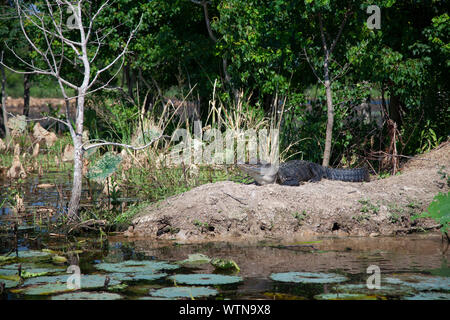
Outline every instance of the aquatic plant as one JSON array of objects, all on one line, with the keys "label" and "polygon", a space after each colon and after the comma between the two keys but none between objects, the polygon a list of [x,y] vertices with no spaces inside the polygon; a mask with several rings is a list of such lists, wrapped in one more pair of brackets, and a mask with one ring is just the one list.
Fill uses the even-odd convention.
[{"label": "aquatic plant", "polygon": [[178,298],[193,298],[210,296],[217,295],[218,291],[214,289],[205,287],[190,287],[178,286],[176,287],[168,287],[152,291],[149,293],[151,296],[160,297],[171,299]]},{"label": "aquatic plant", "polygon": [[406,297],[403,299],[408,300],[450,300],[450,293],[434,292],[422,292],[412,296]]},{"label": "aquatic plant", "polygon": [[138,272],[134,273],[127,273],[118,272],[110,274],[107,275],[113,279],[120,281],[140,281],[142,280],[151,281],[166,277],[168,275],[165,273],[142,273]]},{"label": "aquatic plant", "polygon": [[19,285],[21,283],[18,281],[12,280],[0,279],[0,283],[3,283],[7,289],[9,288],[13,288]]},{"label": "aquatic plant", "polygon": [[225,275],[211,274],[179,274],[168,277],[176,283],[179,283],[191,285],[219,285],[237,283],[243,281],[242,277]]},{"label": "aquatic plant", "polygon": [[56,267],[47,264],[25,263],[16,263],[14,264],[5,265],[0,268],[0,276],[5,275],[14,275],[18,274],[19,264],[21,271],[21,277],[25,279],[27,278],[36,277],[42,276],[55,273],[60,273],[65,271],[65,269]]},{"label": "aquatic plant", "polygon": [[182,260],[177,262],[177,264],[186,265],[193,265],[210,263],[211,259],[207,256],[203,254],[197,253],[195,254],[190,254],[188,255],[188,259]]},{"label": "aquatic plant", "polygon": [[289,272],[285,273],[275,273],[271,274],[270,278],[275,281],[285,282],[302,283],[317,283],[321,284],[326,283],[334,283],[347,281],[349,279],[346,277],[338,274],[332,273],[321,273],[299,272]]},{"label": "aquatic plant", "polygon": [[215,258],[216,259],[212,259],[210,263],[217,269],[220,270],[226,270],[235,271],[239,272],[240,270],[239,266],[238,266],[234,260],[229,259],[225,259]]},{"label": "aquatic plant", "polygon": [[66,283],[45,283],[47,284],[42,284],[28,287],[15,289],[11,289],[11,292],[20,294],[29,295],[50,295],[52,294],[72,291],[74,290],[68,288]]},{"label": "aquatic plant", "polygon": [[327,294],[322,294],[314,296],[315,299],[320,300],[376,300],[381,299],[386,300],[386,298],[377,297],[376,295],[369,295],[353,293],[329,293]]},{"label": "aquatic plant", "polygon": [[450,292],[450,277],[428,276],[416,274],[399,274],[383,278],[383,281],[389,284],[393,284],[405,286],[410,287],[416,290],[421,291],[428,291],[426,290],[436,291],[445,290]]},{"label": "aquatic plant", "polygon": [[165,262],[157,261],[145,261],[147,260],[139,261],[129,260],[124,262],[114,263],[100,263],[93,266],[97,269],[109,272],[128,273],[153,273],[157,271],[164,270],[171,270],[179,268],[179,265],[170,264]]},{"label": "aquatic plant", "polygon": [[114,293],[102,292],[88,292],[78,291],[80,292],[76,292],[66,293],[54,296],[51,297],[52,300],[117,300],[122,299],[122,296],[118,294]]},{"label": "aquatic plant", "polygon": [[51,253],[43,251],[31,250],[25,250],[21,251],[18,251],[18,258],[28,259],[31,258],[49,258],[51,255]]}]

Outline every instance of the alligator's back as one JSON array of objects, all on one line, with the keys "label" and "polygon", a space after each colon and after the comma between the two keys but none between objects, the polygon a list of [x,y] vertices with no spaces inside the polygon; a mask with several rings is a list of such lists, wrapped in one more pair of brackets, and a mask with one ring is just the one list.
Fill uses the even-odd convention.
[{"label": "alligator's back", "polygon": [[279,169],[278,174],[278,181],[280,184],[287,185],[296,186],[303,182],[309,181],[312,182],[317,182],[324,178],[332,180],[337,180],[349,182],[356,182],[369,181],[369,173],[366,168],[344,169],[335,169],[321,166],[321,165],[307,161],[299,160],[293,160],[282,164]]},{"label": "alligator's back", "polygon": [[260,164],[254,165],[243,164],[239,165],[240,169],[254,178],[257,183],[261,185],[277,182],[283,185],[298,186],[302,182],[317,182],[324,178],[332,180],[337,180],[351,182],[369,181],[369,173],[366,168],[346,169],[339,169],[327,168],[312,162],[301,160],[291,160],[280,165],[278,171],[270,170],[273,167],[269,164],[264,165]]},{"label": "alligator's back", "polygon": [[291,160],[280,165],[278,172],[278,182],[283,185],[287,185],[296,186],[300,184],[300,182],[309,181],[315,182],[319,181],[324,177],[326,172],[323,167],[317,164],[310,162],[302,160]]},{"label": "alligator's back", "polygon": [[326,168],[326,178],[332,180],[337,180],[351,182],[355,182],[370,181],[368,169],[366,168],[344,169],[340,169]]}]

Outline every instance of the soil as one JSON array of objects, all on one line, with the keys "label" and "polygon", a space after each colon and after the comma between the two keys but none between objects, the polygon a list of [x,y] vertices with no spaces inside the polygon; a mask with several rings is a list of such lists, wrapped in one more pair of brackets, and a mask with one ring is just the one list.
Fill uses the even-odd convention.
[{"label": "soil", "polygon": [[165,239],[174,239],[178,241],[193,241],[262,238],[274,238],[281,239],[319,235],[358,236],[371,236],[404,234],[432,230],[436,231],[440,227],[434,220],[421,218],[411,221],[413,215],[424,211],[439,192],[447,193],[449,189],[446,181],[438,171],[444,166],[449,170],[450,164],[450,140],[433,150],[411,159],[402,167],[400,174],[382,179],[372,177],[370,182],[354,183],[326,180],[315,183],[306,183],[297,187],[284,186],[276,184],[261,186],[240,184],[228,181],[203,185],[184,193],[151,205],[144,209],[133,221],[133,225],[125,234],[126,236]]}]

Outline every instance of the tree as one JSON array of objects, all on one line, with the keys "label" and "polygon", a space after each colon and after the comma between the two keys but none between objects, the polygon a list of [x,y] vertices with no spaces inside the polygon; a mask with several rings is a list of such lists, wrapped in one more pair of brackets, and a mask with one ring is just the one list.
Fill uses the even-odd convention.
[{"label": "tree", "polygon": [[[211,2],[204,0],[190,0],[194,3],[202,6],[203,8],[204,15],[206,26],[210,39],[217,45],[218,40],[213,31],[211,25],[209,14],[208,5]],[[222,55],[222,67],[225,81],[231,89],[234,99],[235,103],[237,103],[239,99],[239,93],[232,83],[230,75],[228,71],[228,61],[226,57]]]},{"label": "tree", "polygon": [[[5,69],[3,65],[0,66],[1,82],[1,95],[2,115],[2,121],[4,126],[5,132],[5,139],[8,141],[10,138],[10,132],[7,123],[8,120],[6,108],[6,78]],[[3,56],[3,50],[0,54]]]},{"label": "tree", "polygon": [[[8,1],[0,5],[0,21],[2,22],[0,25],[0,41],[3,42],[9,39],[15,39],[18,33],[18,29],[12,22],[15,17],[15,12],[13,8]],[[10,137],[10,131],[7,125],[8,118],[7,114],[6,105],[6,75],[4,66],[0,64],[1,88],[1,96],[2,114],[1,118],[5,131],[5,137],[8,141]],[[3,48],[0,52],[0,59],[4,59],[7,54]]]},{"label": "tree", "polygon": [[[74,147],[73,185],[67,214],[70,221],[75,221],[79,219],[78,212],[82,189],[82,179],[83,155],[86,150],[110,144],[121,145],[104,141],[87,146],[82,141],[82,137],[84,121],[84,107],[86,96],[90,93],[103,89],[110,83],[121,69],[130,43],[139,28],[140,22],[131,32],[128,38],[113,58],[102,66],[96,65],[96,59],[109,34],[97,28],[96,22],[102,14],[104,9],[109,5],[109,0],[99,4],[90,1],[78,0],[75,5],[69,1],[59,1],[55,4],[48,1],[39,1],[32,5],[26,5],[16,0],[15,4],[19,20],[20,27],[33,53],[39,60],[26,61],[13,50],[11,50],[14,56],[26,66],[27,71],[18,71],[6,65],[1,61],[1,65],[15,72],[26,74],[37,74],[50,76],[56,79],[66,104],[64,120],[53,118],[68,127]],[[75,124],[71,124],[71,117],[69,113],[69,101],[73,98],[77,99]],[[118,70],[108,79],[98,86],[99,80],[104,73],[113,68]],[[69,69],[81,72],[79,79],[69,79],[70,73]],[[67,92],[68,87],[76,90],[76,96],[71,98]],[[67,18],[67,9],[71,15]],[[38,33],[40,38],[36,37]]]},{"label": "tree", "polygon": [[[450,64],[448,59],[449,53],[449,39],[450,21],[447,11],[446,1],[431,1],[425,0],[415,1],[413,5],[406,1],[383,1],[381,30],[371,31],[366,36],[372,49],[355,61],[355,76],[370,82],[380,89],[382,96],[384,114],[386,122],[395,123],[403,143],[398,148],[400,154],[414,154],[436,146],[448,136],[449,110],[449,81],[447,81]],[[391,157],[391,152],[386,148]]]},{"label": "tree", "polygon": [[[313,71],[318,80],[324,85],[326,93],[327,109],[327,120],[325,146],[322,165],[326,167],[329,165],[331,153],[332,140],[334,120],[334,111],[332,87],[332,81],[334,77],[331,73],[331,64],[333,60],[333,53],[340,39],[348,18],[352,13],[350,3],[343,9],[336,6],[335,10],[330,10],[330,4],[327,0],[325,5],[323,5],[323,1],[318,1],[316,4],[314,0],[309,2],[313,2],[310,7],[306,6],[310,16],[317,21],[323,52],[323,78],[318,75],[319,74],[310,61],[306,48],[304,48],[304,54]],[[341,21],[339,25],[338,30],[331,42],[329,41],[330,37],[328,28],[324,27],[323,11],[333,15],[341,16]],[[349,67],[346,64],[337,74],[344,72]]]}]

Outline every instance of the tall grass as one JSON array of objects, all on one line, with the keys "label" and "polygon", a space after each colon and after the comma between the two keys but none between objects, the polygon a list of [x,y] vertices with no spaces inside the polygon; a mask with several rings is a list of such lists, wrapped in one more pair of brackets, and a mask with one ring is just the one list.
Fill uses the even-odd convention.
[{"label": "tall grass", "polygon": [[[175,130],[185,128],[191,135],[194,130],[193,119],[179,117],[181,104],[176,108],[168,102],[160,103],[150,112],[144,113],[145,100],[142,106],[127,107],[114,97],[109,99],[93,99],[90,106],[96,111],[91,114],[87,113],[86,119],[91,139],[105,138],[136,146],[143,145],[155,137],[164,134],[163,138],[144,150],[134,151],[110,146],[95,150],[93,154],[86,154],[86,160],[91,166],[106,152],[121,153],[123,159],[119,168],[106,182],[108,186],[108,194],[103,196],[100,192],[104,186],[97,185],[92,181],[87,180],[90,194],[97,193],[91,200],[97,205],[84,211],[82,216],[86,219],[106,219],[112,223],[129,221],[137,211],[135,206],[127,206],[125,201],[110,201],[113,196],[114,200],[133,198],[139,202],[155,202],[186,191],[203,184],[226,180],[243,181],[243,176],[234,166],[205,164],[183,163],[177,166],[171,162],[171,152],[179,142],[172,139],[171,135]],[[285,106],[286,98],[275,98],[272,106],[270,116],[265,116],[263,111],[251,105],[251,94],[246,96],[241,92],[237,101],[227,102],[221,99],[215,85],[209,105],[206,121],[202,126],[202,131],[212,128],[218,129],[222,132],[229,130],[236,133],[236,137],[245,138],[242,134],[247,130],[280,130]],[[51,148],[44,148],[38,157],[39,161],[47,162],[46,168],[57,167],[61,170],[71,171],[69,167],[58,164],[55,159],[61,158],[65,146],[71,143],[70,137],[64,135]],[[21,139],[22,148],[32,151],[32,139],[29,135]],[[9,153],[1,154],[3,166],[10,164],[12,157]],[[181,100],[188,101],[192,94],[192,90]],[[106,138],[100,130],[108,131]],[[269,139],[268,144],[279,143]]]}]

